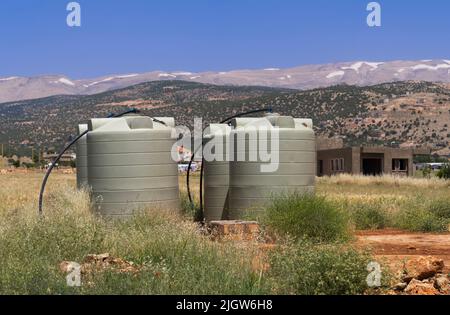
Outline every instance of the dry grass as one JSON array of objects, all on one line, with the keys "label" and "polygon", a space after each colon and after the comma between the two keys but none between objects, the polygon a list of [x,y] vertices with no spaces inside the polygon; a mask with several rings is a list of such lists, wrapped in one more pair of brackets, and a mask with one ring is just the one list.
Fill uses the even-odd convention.
[{"label": "dry grass", "polygon": [[[21,208],[25,205],[33,204],[37,212],[38,204],[38,195],[44,174],[43,172],[30,172],[28,173],[14,173],[0,174],[0,213],[6,210],[12,210]],[[47,185],[46,192],[51,192],[60,187],[74,187],[76,180],[74,175],[69,175],[58,173],[54,173],[51,177]]]},{"label": "dry grass", "polygon": [[387,175],[371,177],[369,176],[343,174],[336,176],[318,178],[318,184],[333,185],[375,186],[394,187],[401,187],[406,188],[411,187],[423,189],[450,188],[450,182],[436,178],[427,179],[425,178],[403,177]]},{"label": "dry grass", "polygon": [[[354,284],[365,279],[365,259],[360,259],[357,252],[344,256],[340,255],[341,251],[323,251],[311,244],[295,244],[285,247],[287,252],[268,255],[275,267],[267,273],[253,269],[252,258],[256,250],[251,243],[244,247],[231,243],[214,243],[200,233],[197,225],[183,218],[157,214],[149,212],[128,221],[106,221],[91,214],[87,193],[75,189],[75,175],[53,174],[49,181],[44,202],[44,219],[36,216],[38,195],[43,173],[0,175],[0,293],[25,294],[62,294],[66,293],[103,294],[245,294],[288,293],[317,294],[330,292],[334,294],[361,293],[365,286]],[[449,184],[440,180],[400,179],[390,177],[370,178],[342,176],[335,178],[318,178],[317,193],[332,201],[332,205],[350,213],[356,210],[361,225],[378,228],[380,221],[385,225],[391,223],[391,215],[401,212],[402,228],[419,230],[440,228],[440,222],[430,215],[431,208],[447,216],[450,211],[444,199],[449,195]],[[84,286],[80,289],[68,288],[65,283],[65,276],[58,271],[58,264],[65,259],[79,262],[88,254],[97,254],[103,251],[145,267],[143,272],[137,277],[127,275],[106,273],[96,276],[94,286]],[[191,190],[198,197],[198,174],[193,174]],[[331,283],[325,288],[317,286],[316,275],[323,275],[325,283]],[[331,285],[336,274],[344,280],[339,287]],[[185,175],[180,175],[180,192],[185,193]],[[303,286],[298,286],[298,279],[312,279]]]},{"label": "dry grass", "polygon": [[[150,210],[131,219],[123,221],[102,219],[91,213],[87,192],[75,190],[74,177],[55,173],[50,180],[45,200],[44,217],[37,217],[37,195],[42,174],[29,174],[25,177],[20,174],[10,174],[0,177],[2,196],[9,195],[0,212],[0,294],[201,294],[264,294],[270,291],[257,271],[253,269],[252,260],[254,247],[251,243],[243,250],[230,243],[214,243],[200,233],[197,225],[178,216],[159,213]],[[102,272],[93,276],[91,284],[86,284],[79,288],[67,287],[65,275],[58,270],[61,261],[74,261],[80,263],[88,254],[99,254],[104,252],[133,262],[143,268],[138,275]]]}]

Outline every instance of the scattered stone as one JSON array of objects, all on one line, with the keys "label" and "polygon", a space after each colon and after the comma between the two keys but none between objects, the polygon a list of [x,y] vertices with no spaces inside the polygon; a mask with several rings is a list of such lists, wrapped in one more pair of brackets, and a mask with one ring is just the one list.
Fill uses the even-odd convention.
[{"label": "scattered stone", "polygon": [[405,262],[404,267],[404,273],[402,277],[403,281],[408,283],[413,279],[422,280],[430,278],[434,276],[438,273],[443,271],[444,265],[444,260],[440,259],[430,256],[424,257],[426,256],[422,256],[415,259],[409,260]]},{"label": "scattered stone", "polygon": [[438,295],[441,293],[432,285],[434,284],[424,283],[416,279],[412,279],[409,283],[407,287],[405,288],[404,292],[413,295]]},{"label": "scattered stone", "polygon": [[[95,272],[101,272],[105,270],[112,270],[121,273],[138,273],[141,268],[135,265],[131,262],[129,262],[120,258],[116,258],[112,256],[108,253],[102,254],[91,254],[86,256],[83,261],[80,265],[81,269],[81,274],[89,274]],[[60,263],[59,267],[62,273],[67,273],[73,270],[74,266],[77,266],[78,264],[74,262],[64,261]]]},{"label": "scattered stone", "polygon": [[69,261],[64,261],[60,263],[59,268],[62,273],[68,273],[70,272],[79,265],[78,263]]},{"label": "scattered stone", "polygon": [[404,282],[400,282],[393,286],[393,289],[397,291],[402,291],[406,288],[408,284]]},{"label": "scattered stone", "polygon": [[441,292],[444,293],[449,293],[450,289],[450,283],[449,279],[445,276],[440,276],[436,278],[434,282],[434,286]]}]

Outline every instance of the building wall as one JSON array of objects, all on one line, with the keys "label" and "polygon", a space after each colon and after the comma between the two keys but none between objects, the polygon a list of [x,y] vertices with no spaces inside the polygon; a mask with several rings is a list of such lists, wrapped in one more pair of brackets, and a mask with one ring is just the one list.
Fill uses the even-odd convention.
[{"label": "building wall", "polygon": [[[350,148],[335,149],[323,150],[318,150],[317,155],[318,166],[321,160],[323,161],[323,173],[319,175],[319,165],[317,173],[320,177],[321,175],[328,176],[343,173],[358,174],[362,174],[362,162],[364,158],[375,157],[380,157],[382,160],[382,170],[384,174],[392,174],[394,173],[399,175],[412,176],[414,172],[413,158],[415,150],[411,149],[381,147],[354,147]],[[408,167],[407,172],[393,172],[392,167],[393,159],[401,159],[408,160],[407,163]],[[331,161],[335,159],[340,159],[344,158],[344,171],[331,170]]]},{"label": "building wall", "polygon": [[[352,151],[353,152],[352,148],[344,148],[342,149],[322,150],[317,152],[317,164],[319,169],[320,161],[323,161],[323,173],[319,174],[319,170],[317,175],[329,175],[333,175],[341,173],[353,173],[353,167],[352,163],[353,157]],[[332,170],[331,165],[331,161],[337,159],[344,159],[344,168],[342,171]]]}]

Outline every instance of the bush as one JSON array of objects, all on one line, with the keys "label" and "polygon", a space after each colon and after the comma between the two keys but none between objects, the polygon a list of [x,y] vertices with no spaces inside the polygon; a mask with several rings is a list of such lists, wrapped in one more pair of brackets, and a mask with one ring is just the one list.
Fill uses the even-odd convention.
[{"label": "bush", "polygon": [[428,208],[433,214],[440,218],[450,220],[450,198],[442,198],[444,199],[440,199],[432,200],[429,205]]},{"label": "bush", "polygon": [[387,211],[385,210],[378,204],[356,203],[351,211],[352,219],[356,229],[361,230],[373,230],[386,228],[390,224],[389,219]]},{"label": "bush", "polygon": [[420,232],[443,232],[448,231],[448,220],[442,218],[426,208],[420,208],[410,207],[412,208],[405,209],[399,212],[396,217],[396,222],[395,226],[399,228],[411,231]]},{"label": "bush", "polygon": [[349,220],[347,216],[339,209],[324,198],[310,194],[294,194],[279,196],[273,199],[272,203],[266,208],[263,215],[259,219],[261,223],[280,235],[289,235],[298,239],[305,237],[316,242],[330,242],[346,240],[350,238]]},{"label": "bush", "polygon": [[442,179],[445,179],[449,180],[450,178],[450,164],[446,164],[438,171],[437,176]]},{"label": "bush", "polygon": [[303,241],[295,244],[291,244],[273,253],[271,257],[271,268],[268,275],[275,294],[325,295],[362,294],[368,289],[366,281],[368,274],[367,268],[368,264],[371,260],[369,256],[353,249],[334,245],[319,246]]}]

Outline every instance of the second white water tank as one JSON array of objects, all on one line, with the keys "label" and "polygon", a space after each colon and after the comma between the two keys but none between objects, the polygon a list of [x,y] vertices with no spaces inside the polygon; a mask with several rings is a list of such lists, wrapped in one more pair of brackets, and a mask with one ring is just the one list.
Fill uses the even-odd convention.
[{"label": "second white water tank", "polygon": [[[246,118],[242,119],[238,118],[231,123],[236,128],[230,133],[230,138],[233,142],[234,147],[233,158],[229,166],[229,182],[228,219],[243,219],[247,214],[258,215],[271,200],[278,195],[288,193],[307,193],[314,192],[316,167],[316,151],[315,136],[312,126],[312,121],[308,119],[295,119],[289,116],[269,115],[263,118],[250,119]],[[272,158],[271,166],[260,153],[269,152]],[[267,172],[261,168],[266,167]],[[257,156],[256,160],[251,157]]]}]

